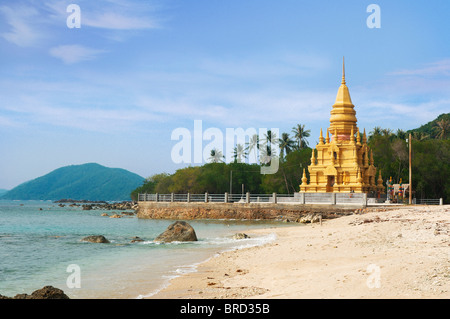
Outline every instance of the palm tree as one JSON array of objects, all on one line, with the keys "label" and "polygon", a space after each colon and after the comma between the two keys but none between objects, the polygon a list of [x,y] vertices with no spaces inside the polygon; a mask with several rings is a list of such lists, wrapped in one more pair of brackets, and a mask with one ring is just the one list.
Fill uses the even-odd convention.
[{"label": "palm tree", "polygon": [[381,132],[383,136],[385,136],[390,137],[393,133],[392,129],[386,128],[388,129],[382,129]]},{"label": "palm tree", "polygon": [[300,149],[308,145],[308,141],[305,138],[310,136],[310,130],[305,130],[305,125],[297,124],[297,126],[294,126],[292,129],[293,134],[294,132],[294,136],[297,141],[298,145],[298,149]]},{"label": "palm tree", "polygon": [[272,145],[274,145],[275,146],[278,142],[277,138],[275,133],[270,130],[269,129],[265,135],[265,139],[262,141],[262,145],[260,145],[260,162],[263,164],[268,164],[270,161],[273,155],[275,155],[272,151]]},{"label": "palm tree", "polygon": [[245,149],[243,145],[241,144],[237,144],[235,148],[233,150],[234,162],[241,163],[242,163],[242,158],[244,158],[244,160],[247,156],[247,152],[246,154]]},{"label": "palm tree", "polygon": [[448,134],[450,131],[450,121],[447,119],[441,119],[441,120],[436,122],[435,125],[435,127],[433,128],[436,133],[436,138],[440,139],[444,139],[447,138]]},{"label": "palm tree", "polygon": [[288,133],[282,133],[282,137],[279,139],[280,157],[281,158],[285,157],[284,156],[284,154],[288,154],[291,152],[295,145],[295,142],[290,138]]},{"label": "palm tree", "polygon": [[415,140],[422,141],[428,139],[430,136],[427,134],[423,132],[418,131],[414,131],[412,134],[412,136]]},{"label": "palm tree", "polygon": [[259,150],[259,136],[258,134],[254,134],[250,139],[248,143],[246,148],[247,154],[250,154],[254,149],[255,159],[255,163],[257,160],[257,150]]},{"label": "palm tree", "polygon": [[209,159],[211,162],[212,163],[218,163],[223,162],[224,156],[221,151],[214,148],[214,149],[211,150]]},{"label": "palm tree", "polygon": [[369,134],[368,141],[370,141],[375,137],[382,135],[382,128],[378,126],[374,127],[372,131]]},{"label": "palm tree", "polygon": [[397,130],[396,134],[397,138],[404,140],[407,138],[407,134],[404,130],[398,129]]}]

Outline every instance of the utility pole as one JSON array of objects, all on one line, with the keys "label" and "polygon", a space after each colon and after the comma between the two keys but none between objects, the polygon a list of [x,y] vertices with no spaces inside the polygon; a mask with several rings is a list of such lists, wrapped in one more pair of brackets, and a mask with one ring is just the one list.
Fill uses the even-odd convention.
[{"label": "utility pole", "polygon": [[409,176],[409,203],[411,206],[412,202],[412,137],[410,132],[409,137]]}]

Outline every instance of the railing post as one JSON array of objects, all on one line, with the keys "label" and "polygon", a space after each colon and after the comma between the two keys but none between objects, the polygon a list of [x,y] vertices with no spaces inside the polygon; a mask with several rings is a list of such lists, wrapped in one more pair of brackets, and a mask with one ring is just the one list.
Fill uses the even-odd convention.
[{"label": "railing post", "polygon": [[174,193],[171,193],[171,202],[174,202]]},{"label": "railing post", "polygon": [[159,197],[158,199],[159,195],[157,192],[155,195],[155,201],[158,202],[159,201]]},{"label": "railing post", "polygon": [[208,192],[205,192],[205,196],[204,201],[206,204],[208,201]]},{"label": "railing post", "polygon": [[367,207],[367,193],[363,193],[363,207]]},{"label": "railing post", "polygon": [[276,205],[277,201],[277,195],[274,191],[273,195],[272,193],[273,201]]},{"label": "railing post", "polygon": [[306,198],[305,193],[300,193],[301,197],[301,204],[305,204],[306,202]]},{"label": "railing post", "polygon": [[331,203],[332,205],[336,205],[336,193],[332,192],[334,193],[331,193]]},{"label": "railing post", "polygon": [[188,191],[187,196],[187,201],[189,204],[190,200],[190,194]]},{"label": "railing post", "polygon": [[246,203],[250,203],[250,194],[248,191],[246,194]]},{"label": "railing post", "polygon": [[439,201],[439,205],[443,205],[443,198],[440,198]]},{"label": "railing post", "polygon": [[227,203],[228,203],[228,192],[225,192],[224,197],[224,202]]}]

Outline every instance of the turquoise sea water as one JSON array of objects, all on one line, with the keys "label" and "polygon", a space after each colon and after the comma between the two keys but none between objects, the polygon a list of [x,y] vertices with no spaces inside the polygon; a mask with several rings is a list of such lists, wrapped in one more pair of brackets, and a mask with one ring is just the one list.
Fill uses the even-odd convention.
[{"label": "turquoise sea water", "polygon": [[[195,270],[196,265],[221,251],[263,244],[275,239],[274,234],[242,240],[235,240],[231,238],[234,233],[256,228],[278,227],[286,224],[249,221],[187,221],[194,227],[199,241],[187,243],[156,244],[152,240],[167,228],[173,221],[140,219],[136,217],[109,218],[100,215],[105,211],[84,211],[79,207],[61,207],[49,201],[4,201],[0,202],[0,295],[13,296],[19,293],[30,293],[47,285],[51,285],[60,288],[71,298],[139,298],[145,296],[150,296],[168,284],[171,278]],[[106,244],[83,243],[80,239],[90,235],[103,235],[112,243]],[[80,288],[68,287],[67,282],[68,278],[73,278],[74,274],[79,274]],[[145,241],[131,244],[131,239],[137,235]],[[79,272],[74,273],[69,265],[77,265]]]}]

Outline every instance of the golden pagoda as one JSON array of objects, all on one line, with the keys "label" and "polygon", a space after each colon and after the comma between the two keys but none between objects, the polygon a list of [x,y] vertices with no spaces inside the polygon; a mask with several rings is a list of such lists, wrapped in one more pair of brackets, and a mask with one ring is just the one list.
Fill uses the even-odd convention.
[{"label": "golden pagoda", "polygon": [[325,139],[321,128],[319,142],[312,153],[311,164],[307,169],[309,173],[309,185],[304,169],[300,192],[346,192],[365,193],[370,192],[383,191],[381,172],[377,181],[375,178],[376,174],[376,169],[374,165],[373,155],[367,144],[367,139],[365,129],[361,139],[359,128],[355,125],[357,124],[356,114],[345,79],[345,64],[343,60],[342,81],[337,94],[336,100],[331,110],[330,125],[327,130]]}]

